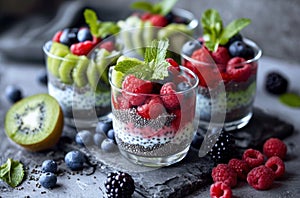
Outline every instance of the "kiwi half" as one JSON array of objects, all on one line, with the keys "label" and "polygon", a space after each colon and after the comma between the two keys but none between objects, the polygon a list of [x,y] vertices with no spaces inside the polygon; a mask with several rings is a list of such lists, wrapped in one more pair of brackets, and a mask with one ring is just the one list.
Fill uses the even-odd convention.
[{"label": "kiwi half", "polygon": [[47,94],[37,94],[23,99],[13,105],[8,111],[5,118],[5,131],[7,136],[14,142],[28,150],[33,151],[39,151],[51,148],[53,146],[57,143],[61,135],[63,126],[63,114],[61,109],[57,101],[51,96]]}]

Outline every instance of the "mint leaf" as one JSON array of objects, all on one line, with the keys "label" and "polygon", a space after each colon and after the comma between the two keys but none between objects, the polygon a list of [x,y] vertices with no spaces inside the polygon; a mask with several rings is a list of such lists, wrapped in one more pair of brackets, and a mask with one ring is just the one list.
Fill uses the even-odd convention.
[{"label": "mint leaf", "polygon": [[145,64],[144,65],[140,66],[142,65],[137,65],[133,67],[132,67],[126,71],[125,76],[131,74],[140,79],[147,80],[151,79],[153,72],[153,70],[148,66],[150,65]]},{"label": "mint leaf", "polygon": [[14,187],[18,186],[22,181],[24,176],[24,171],[23,166],[20,162],[12,160],[11,158],[8,158],[7,162],[0,167],[0,179],[4,181],[11,186]]},{"label": "mint leaf", "polygon": [[160,14],[164,16],[168,14],[172,9],[178,0],[162,0],[159,4],[161,8]]},{"label": "mint leaf", "polygon": [[220,38],[220,43],[221,45],[225,45],[229,40],[231,37],[235,35],[251,23],[251,19],[241,18],[233,21],[225,27]]},{"label": "mint leaf", "polygon": [[104,38],[110,35],[117,34],[120,30],[120,28],[116,23],[112,22],[101,22],[99,27],[98,30],[98,35],[102,38]]},{"label": "mint leaf", "polygon": [[131,7],[132,9],[143,10],[143,11],[153,13],[154,11],[154,7],[152,3],[145,1],[138,1],[133,3],[132,2]]},{"label": "mint leaf", "polygon": [[85,9],[84,14],[85,22],[88,24],[92,35],[98,37],[100,36],[98,31],[100,24],[99,20],[98,22],[98,16],[97,18],[96,12],[90,9]]},{"label": "mint leaf", "polygon": [[286,105],[292,107],[300,107],[300,96],[294,93],[284,93],[286,94],[282,94],[279,98],[280,102],[281,102]]},{"label": "mint leaf", "polygon": [[129,73],[127,71],[131,69],[132,68],[137,67],[142,68],[144,65],[145,64],[141,61],[137,59],[129,58],[123,56],[119,58],[117,63],[114,69],[117,71],[121,72],[125,74],[125,73]]},{"label": "mint leaf", "polygon": [[151,3],[147,1],[138,1],[131,4],[131,8],[135,9],[140,10],[151,13],[152,14],[159,14],[164,16],[168,14],[172,9],[178,0],[163,0],[157,3]]}]

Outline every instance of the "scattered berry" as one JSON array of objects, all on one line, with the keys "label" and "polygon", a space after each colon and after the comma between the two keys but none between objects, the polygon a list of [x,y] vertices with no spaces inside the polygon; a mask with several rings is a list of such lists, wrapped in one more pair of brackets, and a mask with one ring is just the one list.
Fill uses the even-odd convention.
[{"label": "scattered berry", "polygon": [[277,156],[281,158],[282,159],[284,159],[286,155],[287,151],[287,147],[284,142],[277,138],[270,138],[264,143],[263,148],[263,153],[269,158],[273,156]]},{"label": "scattered berry", "polygon": [[186,55],[190,57],[192,56],[193,52],[201,48],[202,48],[202,46],[199,40],[192,40],[187,42],[183,45],[182,50],[181,52]]},{"label": "scattered berry", "polygon": [[106,193],[108,198],[114,198],[118,197],[123,198],[130,198],[134,192],[135,188],[134,181],[130,175],[128,173],[122,172],[118,171],[120,172],[117,172],[109,173],[106,180],[104,184],[106,189]]},{"label": "scattered berry", "polygon": [[142,105],[137,107],[137,113],[141,116],[147,119],[154,119],[156,118],[164,112],[165,112],[165,108],[164,108],[162,100],[161,101],[160,97],[154,97],[152,98],[146,99],[145,104]]},{"label": "scattered berry", "polygon": [[196,149],[200,149],[201,146],[204,139],[204,138],[201,134],[197,132],[197,134],[196,132],[191,143],[191,146]]},{"label": "scattered berry", "polygon": [[250,59],[254,57],[254,50],[252,48],[242,41],[234,41],[229,47],[229,52],[232,57],[242,57],[246,59]]},{"label": "scattered berry", "polygon": [[247,163],[250,168],[253,168],[263,164],[264,162],[264,157],[262,153],[260,151],[253,149],[250,148],[250,149],[245,150],[243,154],[242,159]]},{"label": "scattered berry", "polygon": [[[230,59],[227,64],[226,71],[231,77],[234,80],[238,82],[243,81],[247,81],[251,74],[251,64],[246,64],[240,61],[246,60],[244,59],[239,57],[235,57],[235,58]],[[239,64],[240,63],[242,64]]]},{"label": "scattered berry", "polygon": [[212,175],[211,173],[214,182],[219,182],[217,181],[223,182],[227,185],[231,187],[232,187],[236,186],[237,182],[237,173],[231,168],[226,164],[218,164],[217,166],[212,169]]},{"label": "scattered berry", "polygon": [[15,85],[11,85],[7,86],[5,90],[5,94],[7,98],[10,102],[14,103],[22,99],[23,98],[21,89],[17,86]]},{"label": "scattered berry", "polygon": [[115,133],[114,129],[110,129],[107,133],[107,137],[115,142],[116,141],[115,138]]},{"label": "scattered berry", "polygon": [[77,36],[77,40],[80,42],[83,42],[89,40],[89,41],[93,41],[93,37],[91,33],[89,28],[81,28],[78,32]]},{"label": "scattered berry", "polygon": [[232,191],[230,187],[226,184],[222,182],[216,182],[210,186],[210,197],[213,198],[231,198],[232,196]]},{"label": "scattered berry", "polygon": [[40,176],[39,181],[39,182],[43,187],[48,189],[51,188],[55,187],[55,186],[57,182],[57,176],[53,173],[49,172],[45,172],[47,173],[44,173]]},{"label": "scattered berry", "polygon": [[66,154],[64,159],[67,166],[68,167],[73,171],[75,171],[83,169],[84,162],[86,161],[86,157],[85,156],[82,152],[76,150],[72,150],[74,151],[71,151]]},{"label": "scattered berry", "polygon": [[106,135],[110,128],[111,130],[112,126],[112,120],[110,119],[107,120],[98,122],[98,123],[95,130],[97,134],[98,133],[104,133]]},{"label": "scattered berry", "polygon": [[93,137],[94,143],[94,144],[100,148],[101,146],[101,144],[106,137],[104,133],[95,133]]},{"label": "scattered berry", "polygon": [[79,56],[84,55],[88,55],[88,54],[92,49],[94,46],[93,42],[88,40],[80,43],[75,43],[71,45],[70,49],[72,53]]},{"label": "scattered berry", "polygon": [[153,26],[160,27],[164,27],[168,24],[168,20],[163,16],[158,14],[155,14],[153,15],[148,19],[151,23]]},{"label": "scattered berry", "polygon": [[160,92],[161,98],[165,107],[168,109],[175,109],[179,107],[180,106],[179,97],[181,95],[177,94],[176,93],[176,86],[173,82],[169,82],[165,84],[164,84],[161,89]]},{"label": "scattered berry", "polygon": [[53,160],[45,160],[42,164],[42,170],[43,172],[47,172],[56,173],[57,171],[57,163]]},{"label": "scattered berry", "polygon": [[269,168],[263,165],[261,165],[259,166],[254,168],[248,173],[247,177],[247,181],[249,185],[258,190],[266,190],[270,188],[271,188],[272,185],[274,180],[274,172]]},{"label": "scattered berry", "polygon": [[60,42],[60,38],[63,32],[64,31],[57,31],[59,32],[55,32],[57,33],[53,36],[52,41],[56,42]]},{"label": "scattered berry", "polygon": [[278,178],[284,175],[285,171],[285,165],[281,158],[280,158],[277,156],[272,156],[274,157],[270,157],[265,164],[265,166],[273,170],[274,174],[275,174],[275,178]]},{"label": "scattered berry", "polygon": [[114,140],[107,138],[103,140],[101,144],[101,149],[106,152],[113,152],[117,150],[117,147]]},{"label": "scattered berry", "polygon": [[246,180],[247,176],[248,172],[249,174],[250,168],[246,162],[242,160],[234,158],[232,159],[228,162],[228,166],[232,168],[237,173],[237,177],[242,180]]},{"label": "scattered berry", "polygon": [[88,146],[92,144],[93,142],[93,136],[91,132],[87,130],[84,130],[80,131],[76,134],[75,138],[75,142],[81,146]]},{"label": "scattered berry", "polygon": [[46,70],[42,70],[38,75],[37,78],[38,82],[43,85],[47,86],[48,80],[47,71]]},{"label": "scattered berry", "polygon": [[211,55],[213,59],[217,65],[220,71],[222,72],[226,70],[226,66],[228,61],[230,60],[230,56],[228,51],[226,47],[220,46],[219,46],[217,50],[217,51],[214,52],[213,51]]},{"label": "scattered berry", "polygon": [[267,74],[267,78],[265,86],[267,91],[270,93],[277,95],[279,95],[287,92],[288,86],[288,80],[281,74],[277,72],[269,72],[271,73]]}]

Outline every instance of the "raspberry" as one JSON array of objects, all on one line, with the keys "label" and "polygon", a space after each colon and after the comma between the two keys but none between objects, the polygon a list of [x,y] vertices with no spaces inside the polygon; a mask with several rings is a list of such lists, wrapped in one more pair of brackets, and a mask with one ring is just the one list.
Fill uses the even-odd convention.
[{"label": "raspberry", "polygon": [[224,183],[222,182],[216,182],[210,186],[210,194],[211,198],[231,198],[232,196],[232,191],[230,187]]},{"label": "raspberry", "polygon": [[138,106],[137,109],[138,114],[147,119],[154,119],[158,117],[160,115],[165,112],[165,109],[161,100],[159,97],[154,97],[150,99],[146,99],[145,104],[141,105],[143,106]]},{"label": "raspberry", "polygon": [[249,185],[258,190],[265,190],[269,189],[272,185],[274,180],[274,172],[269,168],[263,165],[261,165],[259,166],[254,168],[248,173],[247,177],[247,181]]},{"label": "raspberry", "polygon": [[59,31],[53,36],[52,41],[59,42],[60,42],[60,38],[63,32],[64,31]]},{"label": "raspberry", "polygon": [[88,40],[80,43],[76,43],[71,45],[70,49],[72,53],[79,56],[82,55],[86,55],[91,51],[94,46],[93,42]]},{"label": "raspberry", "polygon": [[226,70],[226,66],[228,61],[230,60],[230,56],[228,51],[226,47],[219,46],[217,50],[218,51],[212,52],[212,54],[211,55],[215,62],[218,66],[219,70],[222,72]]},{"label": "raspberry", "polygon": [[140,17],[142,21],[144,21],[149,20],[152,16],[152,14],[148,12],[144,13],[140,16]]},{"label": "raspberry", "polygon": [[208,50],[204,47],[201,48],[196,50],[195,50],[192,55],[191,58],[196,60],[200,62],[202,62],[208,64],[214,64],[214,62]]},{"label": "raspberry", "polygon": [[273,156],[277,156],[281,158],[282,159],[284,159],[286,155],[287,151],[287,147],[284,142],[277,138],[270,138],[264,143],[263,148],[263,152],[268,158]]},{"label": "raspberry", "polygon": [[113,96],[112,98],[112,102],[114,106],[115,109],[127,109],[131,107],[131,105],[129,101],[121,95],[118,95],[116,101]]},{"label": "raspberry", "polygon": [[115,46],[113,42],[111,41],[107,41],[105,42],[101,44],[100,43],[100,48],[103,48],[110,52],[112,52],[115,48]]},{"label": "raspberry", "polygon": [[165,27],[168,23],[167,19],[163,16],[158,14],[154,14],[156,15],[153,15],[148,19],[151,23],[153,26],[160,27]]},{"label": "raspberry", "polygon": [[164,104],[167,109],[175,109],[179,107],[180,105],[179,98],[177,97],[181,95],[176,94],[175,88],[176,90],[176,86],[173,82],[169,82],[165,84],[164,84],[161,89],[160,92],[161,98]]},{"label": "raspberry", "polygon": [[254,149],[248,149],[246,150],[245,150],[242,157],[245,162],[247,163],[250,168],[253,168],[263,164],[264,162],[264,158],[263,154],[259,151]]},{"label": "raspberry", "polygon": [[103,40],[99,37],[93,36],[93,41],[91,42],[95,45],[98,45],[96,44],[100,43],[101,40]]},{"label": "raspberry", "polygon": [[172,67],[173,68],[174,68],[178,71],[180,71],[179,64],[172,58],[166,58],[166,62],[167,60],[168,64],[169,62]]},{"label": "raspberry", "polygon": [[231,168],[226,164],[218,164],[217,166],[212,169],[212,175],[211,173],[214,182],[218,182],[219,181],[223,182],[229,186],[232,187],[236,186],[237,182],[237,173]]},{"label": "raspberry", "polygon": [[252,65],[243,63],[246,60],[244,59],[239,57],[235,57],[231,59],[230,59],[227,64],[226,70],[229,75],[230,75],[232,79],[239,82],[241,81],[245,81],[250,77],[251,73],[251,66]]},{"label": "raspberry", "polygon": [[242,180],[246,180],[248,172],[250,171],[250,167],[248,165],[245,161],[233,158],[234,159],[232,159],[228,162],[228,166],[232,168],[237,173],[237,177]]},{"label": "raspberry", "polygon": [[270,158],[269,158],[265,164],[265,166],[273,170],[275,174],[275,178],[278,178],[284,175],[285,171],[285,165],[281,158],[278,157],[278,156],[274,156]]},{"label": "raspberry", "polygon": [[137,106],[142,105],[144,102],[146,98],[147,97],[143,94],[150,94],[152,91],[152,84],[150,81],[146,81],[141,79],[136,78],[134,75],[130,75],[126,76],[122,84],[123,91],[124,89],[123,95],[132,105]]}]

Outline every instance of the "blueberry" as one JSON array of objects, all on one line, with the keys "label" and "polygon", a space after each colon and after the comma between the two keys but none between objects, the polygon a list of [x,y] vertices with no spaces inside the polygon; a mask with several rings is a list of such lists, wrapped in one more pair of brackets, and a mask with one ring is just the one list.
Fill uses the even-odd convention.
[{"label": "blueberry", "polygon": [[49,172],[53,173],[57,172],[57,165],[55,161],[53,160],[45,160],[42,164],[42,171],[45,172]]},{"label": "blueberry", "polygon": [[78,31],[78,28],[67,28],[65,29],[64,29],[61,35],[60,39],[60,43],[64,44],[70,47],[72,44],[77,43],[78,43],[77,35]]},{"label": "blueberry", "polygon": [[47,42],[46,42],[44,46],[45,48],[45,50],[49,52],[52,46],[52,40]]},{"label": "blueberry", "polygon": [[38,75],[37,78],[38,82],[43,85],[47,85],[48,81],[47,71],[46,70],[42,70]]},{"label": "blueberry", "polygon": [[184,44],[182,48],[182,53],[188,56],[192,56],[193,52],[196,50],[201,48],[202,46],[199,40],[191,40],[193,41],[189,41]]},{"label": "blueberry", "polygon": [[113,140],[108,138],[106,138],[106,140],[105,138],[101,144],[101,149],[106,152],[112,152],[116,151],[117,147]]},{"label": "blueberry", "polygon": [[65,155],[65,159],[64,159],[67,166],[68,167],[73,171],[75,171],[83,169],[84,162],[86,161],[86,157],[85,156],[82,152],[75,150],[69,152]]},{"label": "blueberry", "polygon": [[22,99],[23,95],[22,97],[22,92],[20,88],[18,86],[14,85],[11,85],[7,86],[5,90],[5,94],[9,101],[13,103],[14,103]]},{"label": "blueberry", "polygon": [[203,137],[201,134],[197,132],[194,136],[192,141],[191,146],[196,149],[200,149],[202,143],[204,138]]},{"label": "blueberry", "polygon": [[114,129],[110,129],[107,133],[107,137],[110,139],[114,140],[114,143],[116,141],[115,138],[115,133]]},{"label": "blueberry", "polygon": [[93,40],[93,36],[91,34],[90,30],[87,28],[83,28],[78,31],[77,38],[79,42],[83,42],[88,40],[92,41]]},{"label": "blueberry", "polygon": [[169,24],[173,22],[175,17],[174,13],[171,11],[166,15],[165,16],[165,17],[167,20]]},{"label": "blueberry", "polygon": [[45,172],[47,173],[44,173],[40,176],[39,181],[40,184],[45,188],[51,188],[55,187],[55,186],[57,182],[57,176],[53,173],[49,172]]},{"label": "blueberry", "polygon": [[81,130],[83,131],[79,131],[76,135],[75,138],[75,142],[80,145],[83,146],[87,146],[92,144],[93,142],[93,136],[91,132],[87,130]]},{"label": "blueberry", "polygon": [[101,146],[101,144],[106,137],[104,133],[95,133],[93,137],[94,143],[94,144],[100,148]]},{"label": "blueberry", "polygon": [[249,59],[254,57],[254,50],[252,48],[242,41],[234,41],[229,47],[229,52],[232,57],[242,57],[246,59]]},{"label": "blueberry", "polygon": [[98,133],[102,133],[107,134],[107,133],[112,127],[112,121],[110,120],[105,120],[107,121],[102,121],[97,124],[96,128],[96,132]]},{"label": "blueberry", "polygon": [[228,48],[233,42],[238,41],[242,41],[243,39],[242,35],[239,33],[237,33],[237,34],[230,38],[226,45]]},{"label": "blueberry", "polygon": [[281,74],[275,71],[271,71],[273,72],[268,73],[265,85],[266,90],[270,93],[275,94],[273,95],[278,95],[283,94],[287,92],[289,83],[287,79]]}]

